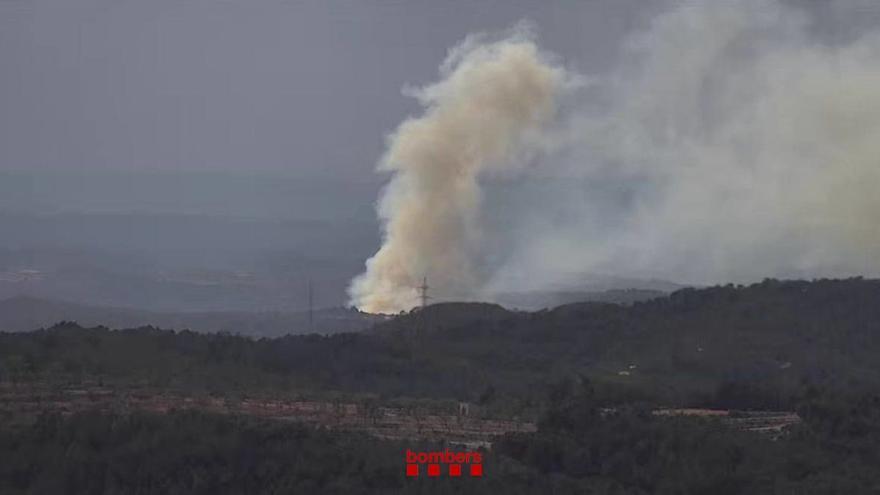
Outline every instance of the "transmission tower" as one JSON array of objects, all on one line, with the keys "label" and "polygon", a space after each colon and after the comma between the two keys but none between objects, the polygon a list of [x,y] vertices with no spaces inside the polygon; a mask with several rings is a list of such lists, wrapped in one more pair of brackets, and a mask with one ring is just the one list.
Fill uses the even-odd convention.
[{"label": "transmission tower", "polygon": [[421,308],[425,308],[427,306],[427,302],[429,298],[428,293],[429,287],[427,283],[427,278],[426,275],[423,279],[422,285],[416,288],[419,290],[421,304]]},{"label": "transmission tower", "polygon": [[309,333],[314,333],[313,303],[313,287],[312,280],[309,278],[307,287],[308,295],[308,323]]},{"label": "transmission tower", "polygon": [[427,333],[427,317],[425,309],[430,298],[428,295],[429,288],[426,275],[422,280],[422,284],[415,288],[419,291],[420,303],[418,314],[416,316],[415,326],[411,332],[410,347],[410,358],[414,361],[416,357],[417,350],[419,346],[419,336]]}]

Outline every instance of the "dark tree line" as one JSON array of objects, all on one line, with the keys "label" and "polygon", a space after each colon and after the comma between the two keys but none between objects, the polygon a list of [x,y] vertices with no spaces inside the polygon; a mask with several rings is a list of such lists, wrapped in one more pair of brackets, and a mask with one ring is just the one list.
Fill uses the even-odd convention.
[{"label": "dark tree line", "polygon": [[441,304],[398,318],[363,334],[293,336],[258,340],[227,334],[206,334],[145,328],[117,331],[100,328],[84,329],[71,322],[32,333],[0,334],[0,382],[100,379],[110,383],[146,383],[154,386],[216,392],[243,390],[332,390],[398,396],[462,399],[497,404],[527,404],[541,401],[540,389],[567,376],[581,375],[619,391],[622,400],[642,399],[669,405],[698,405],[734,408],[793,408],[795,398],[808,386],[872,389],[880,385],[880,281],[852,279],[807,282],[770,280],[746,287],[731,286],[681,290],[667,297],[628,306],[593,303],[575,304],[537,313],[520,313],[485,304]]},{"label": "dark tree line", "polygon": [[484,455],[484,478],[409,479],[404,476],[405,450],[432,451],[448,447],[441,443],[383,441],[355,433],[329,431],[284,423],[183,411],[163,415],[82,413],[71,416],[44,415],[30,427],[0,426],[0,493],[102,494],[355,493],[461,493],[730,494],[875,494],[880,483],[880,395],[850,395],[812,389],[799,408],[804,421],[776,440],[762,434],[734,431],[711,419],[657,417],[640,403],[608,407],[608,398],[588,382],[565,381],[553,387],[537,433],[507,435]]}]

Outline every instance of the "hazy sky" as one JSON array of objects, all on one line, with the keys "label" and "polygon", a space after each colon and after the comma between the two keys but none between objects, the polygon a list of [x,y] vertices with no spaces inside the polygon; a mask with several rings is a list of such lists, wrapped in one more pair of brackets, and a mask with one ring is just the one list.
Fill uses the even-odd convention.
[{"label": "hazy sky", "polygon": [[[374,174],[388,135],[408,116],[420,116],[425,109],[400,90],[441,80],[438,69],[450,50],[473,32],[500,33],[525,19],[534,25],[540,49],[555,54],[567,73],[588,76],[581,92],[564,96],[558,125],[571,140],[555,154],[540,155],[540,172],[485,189],[485,234],[479,261],[501,289],[522,279],[548,286],[558,274],[602,273],[700,283],[753,280],[767,275],[877,273],[875,175],[878,87],[880,6],[877,0],[309,0],[0,0],[0,270],[74,268],[93,265],[112,275],[109,282],[91,272],[64,280],[59,269],[43,283],[54,297],[113,304],[149,305],[135,290],[127,300],[113,300],[121,283],[114,270],[131,265],[242,270],[284,275],[299,291],[303,274],[320,258],[328,273],[309,272],[333,304],[342,302],[346,283],[378,248],[380,234],[373,210],[384,176]],[[788,195],[771,193],[775,183],[749,174],[753,159],[739,160],[743,148],[764,159],[762,172],[781,170]],[[161,283],[155,291],[194,308],[227,303],[193,288],[188,300]],[[794,200],[809,197],[848,199],[816,212]],[[826,163],[857,163],[859,174],[823,175]],[[672,129],[683,130],[660,149],[646,146]],[[838,113],[824,114],[811,95],[818,91]],[[769,112],[762,128],[745,117],[751,109]],[[820,160],[845,149],[855,152],[859,160]],[[816,181],[813,187],[794,188],[790,176]],[[65,250],[88,251],[88,262],[68,258]],[[773,133],[800,129],[803,143]],[[108,265],[107,250],[124,254],[125,261]],[[699,164],[705,175],[682,173],[685,164]],[[846,126],[855,116],[864,124],[859,133]],[[733,141],[717,129],[739,131]],[[289,303],[291,292],[271,289]],[[287,171],[292,178],[259,172]],[[760,84],[783,80],[768,91]],[[126,288],[146,285],[126,279]]]},{"label": "hazy sky", "polygon": [[417,1],[184,0],[0,0],[0,169],[62,168],[232,170],[297,170],[309,175],[352,174],[359,178],[371,173],[382,151],[384,136],[403,118],[417,109],[414,102],[400,94],[402,86],[436,80],[437,66],[451,46],[471,32],[502,30],[525,18],[535,22],[543,47],[562,56],[567,64],[585,72],[601,70],[612,62],[621,37],[650,17],[643,1],[629,0],[550,2],[503,0],[473,2]]}]

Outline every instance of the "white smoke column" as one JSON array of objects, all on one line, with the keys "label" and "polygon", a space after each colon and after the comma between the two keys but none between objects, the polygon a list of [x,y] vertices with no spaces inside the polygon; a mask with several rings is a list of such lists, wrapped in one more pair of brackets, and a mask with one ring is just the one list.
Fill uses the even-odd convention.
[{"label": "white smoke column", "polygon": [[379,170],[393,172],[393,177],[381,196],[378,212],[383,225],[384,240],[380,250],[366,263],[366,272],[354,280],[349,290],[353,304],[368,312],[387,313],[410,309],[419,303],[418,287],[424,277],[428,277],[433,293],[444,299],[468,299],[478,292],[483,281],[474,266],[479,249],[480,174],[488,169],[512,167],[519,163],[529,141],[553,113],[555,97],[563,83],[563,71],[547,60],[527,35],[517,33],[504,40],[487,44],[472,36],[453,50],[441,67],[442,81],[412,92],[426,109],[421,117],[405,120],[391,136],[386,154],[380,161]]}]

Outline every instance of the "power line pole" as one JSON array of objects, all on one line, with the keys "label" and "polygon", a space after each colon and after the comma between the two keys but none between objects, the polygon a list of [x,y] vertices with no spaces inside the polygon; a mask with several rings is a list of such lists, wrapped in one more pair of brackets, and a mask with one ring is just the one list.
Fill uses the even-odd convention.
[{"label": "power line pole", "polygon": [[428,291],[429,287],[427,283],[427,279],[426,275],[423,279],[422,285],[416,288],[419,290],[421,302],[421,308],[425,308],[427,305],[427,300],[431,298],[428,295]]},{"label": "power line pole", "polygon": [[410,344],[410,359],[415,362],[417,350],[419,346],[419,334],[427,334],[427,325],[426,310],[427,302],[429,298],[428,293],[429,287],[427,281],[427,277],[424,276],[421,285],[416,287],[418,291],[420,300],[420,305],[417,316],[415,314],[415,324],[413,329],[410,333],[409,346]]},{"label": "power line pole", "polygon": [[308,295],[308,323],[309,333],[314,333],[313,304],[313,289],[312,280],[309,278],[307,287]]}]

